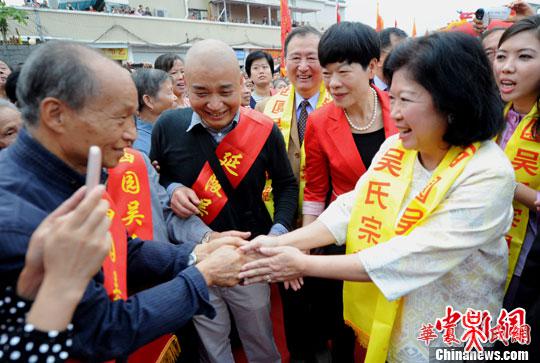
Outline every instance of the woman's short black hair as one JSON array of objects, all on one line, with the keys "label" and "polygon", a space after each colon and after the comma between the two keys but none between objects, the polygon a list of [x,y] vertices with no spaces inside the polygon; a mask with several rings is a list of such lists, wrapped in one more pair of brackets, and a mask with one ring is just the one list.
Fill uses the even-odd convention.
[{"label": "woman's short black hair", "polygon": [[505,41],[514,36],[520,33],[527,31],[532,31],[540,41],[540,15],[535,15],[522,19],[518,21],[508,28],[505,31],[501,37],[498,46],[500,47]]},{"label": "woman's short black hair", "polygon": [[405,69],[410,77],[429,92],[433,100],[435,108],[447,118],[448,127],[443,139],[449,144],[459,146],[467,146],[474,142],[491,139],[501,131],[504,125],[503,112],[503,104],[500,98],[489,61],[477,39],[469,35],[455,32],[448,33],[437,33],[407,41],[397,46],[390,54],[386,60],[383,67],[384,76],[391,82],[394,73],[401,69]]},{"label": "woman's short black hair", "polygon": [[16,87],[20,72],[20,68],[16,68],[18,69],[13,70],[11,74],[7,77],[5,84],[5,91],[8,98],[12,103],[16,104],[17,102]]},{"label": "woman's short black hair", "polygon": [[358,22],[345,22],[345,21],[333,25],[328,29],[325,32],[322,36],[318,46],[318,55],[321,66],[324,67],[329,64],[339,62],[358,63],[365,69],[373,58],[379,60],[380,54],[380,43],[379,38],[375,30],[369,26]]},{"label": "woman's short black hair", "polygon": [[154,67],[155,69],[159,69],[165,71],[165,72],[169,72],[171,68],[173,68],[174,64],[176,60],[180,60],[183,64],[184,63],[183,59],[178,55],[174,53],[165,53],[161,55],[155,60]]},{"label": "woman's short black hair", "polygon": [[271,55],[263,51],[255,51],[250,53],[247,57],[245,61],[245,68],[244,68],[249,78],[250,76],[251,78],[251,66],[254,61],[261,59],[266,59],[267,62],[270,67],[270,70],[273,76],[274,72],[274,63],[273,59]]}]

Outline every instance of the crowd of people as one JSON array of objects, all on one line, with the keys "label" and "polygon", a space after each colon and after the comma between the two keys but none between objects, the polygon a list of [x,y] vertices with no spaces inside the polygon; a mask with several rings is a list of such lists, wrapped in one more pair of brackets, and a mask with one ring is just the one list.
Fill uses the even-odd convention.
[{"label": "crowd of people", "polygon": [[[429,362],[433,357],[429,347],[467,346],[468,324],[457,324],[456,315],[477,311],[483,314],[473,325],[485,334],[475,349],[527,350],[531,361],[540,359],[537,330],[540,326],[540,243],[537,214],[540,203],[540,17],[518,0],[516,21],[490,30],[480,21],[475,21],[476,37],[456,32],[440,32],[413,39],[396,27],[377,32],[366,24],[340,21],[322,33],[309,26],[293,28],[284,42],[286,78],[280,78],[271,55],[261,50],[248,54],[242,70],[232,48],[219,40],[202,40],[192,45],[184,59],[172,52],[159,56],[151,67],[129,71],[90,48],[71,42],[47,42],[34,51],[18,71],[0,63],[0,360],[38,362],[88,361],[193,362],[234,363],[240,348],[249,363]],[[524,308],[528,330],[504,339],[503,331],[491,340],[490,323],[503,324],[502,312],[514,312]],[[276,342],[271,300],[277,300],[283,322],[286,356]],[[428,322],[442,321],[451,333],[425,335]],[[98,146],[102,163],[96,167],[90,147]]]}]

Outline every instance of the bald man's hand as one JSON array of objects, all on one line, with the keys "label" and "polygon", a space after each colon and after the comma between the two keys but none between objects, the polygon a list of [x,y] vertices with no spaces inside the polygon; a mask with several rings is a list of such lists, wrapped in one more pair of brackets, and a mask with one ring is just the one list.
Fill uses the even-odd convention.
[{"label": "bald man's hand", "polygon": [[175,189],[171,198],[171,208],[175,214],[181,218],[187,218],[195,214],[199,214],[198,204],[200,204],[200,200],[194,191],[190,188],[183,186]]}]

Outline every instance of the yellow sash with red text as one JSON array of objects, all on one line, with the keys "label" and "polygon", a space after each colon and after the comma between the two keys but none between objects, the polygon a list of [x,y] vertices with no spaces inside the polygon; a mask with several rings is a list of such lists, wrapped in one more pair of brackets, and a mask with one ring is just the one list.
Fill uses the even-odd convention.
[{"label": "yellow sash with red text", "polygon": [[[540,143],[534,139],[533,132],[538,116],[538,111],[536,103],[531,110],[520,122],[507,144],[504,150],[514,169],[516,181],[526,185],[535,190],[540,190]],[[525,237],[529,220],[529,208],[515,199],[513,202],[514,216],[510,230],[506,236],[509,249],[509,266],[506,284],[507,287],[513,275],[521,250]],[[510,102],[506,107],[504,112],[505,118],[511,106]]]},{"label": "yellow sash with red text", "polygon": [[[348,227],[346,245],[346,254],[352,254],[390,240],[395,236],[407,235],[416,227],[423,223],[438,206],[445,197],[448,191],[481,144],[477,142],[466,148],[451,147],[432,175],[424,189],[409,203],[400,218],[399,212],[411,186],[414,165],[418,154],[416,150],[406,150],[398,139],[385,153],[378,162],[367,171],[359,190]],[[365,362],[371,363],[386,362],[392,330],[402,300],[388,301],[374,283],[349,282],[345,281],[343,291],[344,319],[355,331],[359,343],[367,349]]]},{"label": "yellow sash with red text", "polygon": [[[283,89],[269,100],[264,109],[264,114],[270,117],[278,126],[284,138],[286,148],[288,151],[293,115],[296,109],[295,104],[295,93],[294,86],[292,85]],[[301,146],[300,161],[299,200],[298,205],[301,216],[304,189],[306,183],[305,178],[305,153],[304,142]],[[263,199],[268,210],[273,217],[274,206],[273,200],[271,180],[268,179],[263,192]],[[319,97],[316,107],[317,109],[332,101],[330,94],[326,90],[324,83],[321,83]]]},{"label": "yellow sash with red text", "polygon": [[[253,110],[241,108],[240,113],[240,119],[237,126],[221,141],[215,151],[220,164],[232,187],[236,188],[247,174],[260,152],[272,130],[272,123],[264,119],[261,114]],[[228,201],[228,197],[207,160],[192,187],[200,200],[199,208],[200,212],[200,217],[206,224],[210,224],[219,214]]]},{"label": "yellow sash with red text", "polygon": [[[126,148],[123,156],[116,167],[109,170],[109,176],[107,186],[108,192],[115,204],[115,210],[120,221],[125,240],[125,229],[132,238],[138,237],[145,240],[153,240],[153,229],[151,203],[151,194],[147,169],[144,158],[139,151]],[[175,362],[180,352],[180,348],[176,336],[167,334],[140,348],[129,356],[128,363]],[[122,299],[128,298],[126,294]]]}]

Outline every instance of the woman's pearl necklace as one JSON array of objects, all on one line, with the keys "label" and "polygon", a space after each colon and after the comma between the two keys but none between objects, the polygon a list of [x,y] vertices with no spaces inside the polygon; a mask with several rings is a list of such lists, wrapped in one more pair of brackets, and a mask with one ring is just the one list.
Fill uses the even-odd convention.
[{"label": "woman's pearl necklace", "polygon": [[346,110],[344,108],[344,113],[347,120],[350,126],[353,130],[360,131],[365,131],[371,128],[373,125],[377,117],[378,100],[377,95],[374,89],[370,87],[370,89],[373,95],[374,101],[374,105],[371,120],[366,126],[356,126],[351,120]]}]

